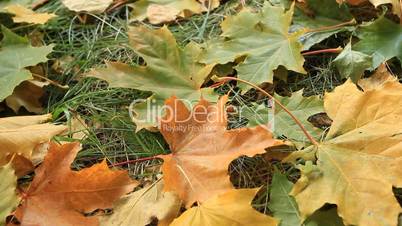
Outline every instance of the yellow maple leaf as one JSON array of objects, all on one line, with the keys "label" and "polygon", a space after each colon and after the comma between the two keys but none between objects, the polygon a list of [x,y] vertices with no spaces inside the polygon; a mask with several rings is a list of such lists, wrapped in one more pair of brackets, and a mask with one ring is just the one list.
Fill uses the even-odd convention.
[{"label": "yellow maple leaf", "polygon": [[5,10],[9,13],[14,15],[12,18],[15,23],[23,23],[44,24],[51,19],[55,17],[56,17],[56,15],[52,13],[38,13],[31,10],[21,5],[17,4],[13,5],[12,5],[5,7]]},{"label": "yellow maple leaf", "polygon": [[305,150],[297,152],[287,159],[316,155],[317,161],[316,169],[313,173],[302,169],[302,176],[303,180],[299,180],[291,193],[297,201],[303,220],[326,203],[337,204],[338,212],[346,225],[381,226],[396,225],[398,216],[402,210],[392,191],[393,186],[402,187],[402,126],[402,85],[388,74],[388,78],[378,73],[385,73],[380,71],[371,78],[359,83],[363,91],[350,81],[336,88],[334,92],[326,94],[324,101],[325,110],[333,122],[325,140],[316,146],[311,146]]},{"label": "yellow maple leaf", "polygon": [[276,226],[278,223],[276,219],[258,212],[252,208],[251,203],[258,190],[259,189],[232,189],[225,193],[211,198],[199,206],[186,210],[181,216],[174,220],[170,226],[215,226],[220,225],[225,226],[229,225],[238,226],[245,226],[249,225],[258,226]]}]

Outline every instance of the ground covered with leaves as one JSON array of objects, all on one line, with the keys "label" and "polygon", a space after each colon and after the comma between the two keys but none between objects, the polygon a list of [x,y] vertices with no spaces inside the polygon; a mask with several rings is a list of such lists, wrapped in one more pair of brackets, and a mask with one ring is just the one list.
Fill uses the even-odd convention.
[{"label": "ground covered with leaves", "polygon": [[402,29],[401,2],[397,0],[209,0],[0,0],[1,41],[0,46],[0,225],[77,226],[99,225],[140,226],[150,225],[197,226],[256,225],[303,226],[402,226]]}]

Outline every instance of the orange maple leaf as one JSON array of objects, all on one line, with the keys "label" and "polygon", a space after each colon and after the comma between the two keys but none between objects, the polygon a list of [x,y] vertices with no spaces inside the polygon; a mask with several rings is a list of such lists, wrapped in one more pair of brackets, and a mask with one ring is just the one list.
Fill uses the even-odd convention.
[{"label": "orange maple leaf", "polygon": [[78,171],[71,171],[70,166],[80,148],[79,143],[71,143],[60,145],[52,143],[49,152],[41,166],[35,171],[36,176],[24,195],[22,205],[16,210],[16,216],[20,221],[22,225],[33,225],[48,226],[63,225],[86,226],[99,225],[97,217],[86,217],[82,214],[91,212],[97,209],[111,208],[113,202],[132,190],[138,183],[130,179],[127,172],[122,170],[110,170],[105,161],[88,168]]},{"label": "orange maple leaf", "polygon": [[161,121],[160,126],[160,130],[170,147],[172,153],[168,155],[164,155],[160,156],[164,161],[162,168],[165,184],[164,191],[176,191],[179,196],[185,203],[187,207],[196,201],[204,201],[211,197],[225,192],[234,188],[230,182],[228,172],[228,167],[231,161],[241,156],[252,156],[265,152],[265,148],[283,143],[281,141],[273,139],[272,133],[266,130],[264,126],[259,126],[252,128],[244,128],[227,130],[227,121],[225,107],[227,100],[227,96],[223,96],[216,105],[212,105],[205,100],[201,100],[190,112],[182,102],[173,97],[167,100],[165,104],[167,108],[166,115]]}]

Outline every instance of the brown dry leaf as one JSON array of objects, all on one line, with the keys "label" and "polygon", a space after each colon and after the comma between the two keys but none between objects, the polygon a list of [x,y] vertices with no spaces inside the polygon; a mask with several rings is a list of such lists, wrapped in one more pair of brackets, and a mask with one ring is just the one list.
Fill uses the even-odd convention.
[{"label": "brown dry leaf", "polygon": [[163,181],[162,179],[151,185],[126,196],[119,200],[116,204],[112,215],[103,217],[101,220],[101,226],[142,226],[150,224],[154,218],[158,219],[158,226],[167,226],[176,218],[180,211],[181,206],[181,202],[177,196],[177,195],[171,192],[163,192]]},{"label": "brown dry leaf", "polygon": [[359,5],[365,2],[369,2],[368,1],[376,7],[383,4],[391,4],[392,6],[392,10],[394,14],[399,16],[400,18],[401,16],[401,9],[402,11],[400,0],[335,0],[340,4],[344,3],[342,2],[347,2],[348,4],[355,5]]},{"label": "brown dry leaf", "polygon": [[166,107],[170,109],[162,120],[160,126],[160,130],[170,147],[172,154],[160,156],[164,161],[162,168],[165,184],[165,191],[172,191],[177,192],[179,196],[185,203],[187,207],[196,201],[205,201],[210,197],[227,191],[233,188],[228,175],[228,166],[231,161],[242,155],[251,156],[265,152],[265,148],[272,146],[281,144],[283,142],[273,139],[271,132],[267,131],[264,126],[227,130],[227,121],[225,107],[227,96],[223,96],[215,106],[202,99],[194,108],[191,113],[182,102],[173,97],[166,101]]},{"label": "brown dry leaf", "polygon": [[62,0],[62,2],[69,10],[77,12],[102,13],[113,3],[113,0]]},{"label": "brown dry leaf", "polygon": [[387,68],[385,64],[381,64],[383,65],[380,65],[372,76],[366,79],[362,79],[358,81],[358,85],[364,90],[370,90],[375,89],[379,87],[383,84],[389,81],[395,81],[398,79],[397,78],[391,75]]},{"label": "brown dry leaf", "polygon": [[328,115],[333,121],[332,125],[325,139],[317,146],[312,146],[303,151],[292,154],[290,158],[317,156],[317,163],[312,171],[302,166],[302,177],[295,185],[292,193],[299,205],[300,212],[303,219],[312,214],[316,210],[328,203],[337,205],[338,214],[343,220],[346,225],[382,226],[397,225],[398,216],[402,210],[393,192],[393,187],[402,187],[402,85],[388,73],[388,79],[379,68],[377,75],[358,83],[362,85],[363,91],[359,90],[350,80],[338,87],[331,93],[326,94],[324,101],[325,109]]},{"label": "brown dry leaf", "polygon": [[23,116],[0,118],[0,165],[5,164],[7,155],[19,154],[29,160],[31,160],[36,148],[40,145],[49,141],[52,137],[61,133],[67,128],[61,125],[54,125],[46,122],[51,121],[51,114],[46,115],[32,116]]},{"label": "brown dry leaf", "polygon": [[4,8],[7,12],[14,15],[12,18],[15,23],[23,23],[44,24],[49,20],[55,17],[56,17],[56,15],[52,13],[38,13],[31,10],[21,5],[17,4],[13,5],[10,5]]},{"label": "brown dry leaf", "polygon": [[259,189],[232,189],[223,194],[211,198],[199,206],[191,208],[182,214],[181,216],[174,220],[171,226],[245,226],[274,226],[278,225],[278,221],[271,217],[263,214],[255,210],[251,205],[252,201]]},{"label": "brown dry leaf", "polygon": [[5,100],[8,107],[10,107],[14,112],[18,113],[20,108],[23,107],[30,112],[39,114],[43,112],[42,104],[40,100],[45,93],[42,87],[49,85],[49,83],[40,81],[35,79],[33,80],[28,80],[23,82],[16,87],[11,95]]},{"label": "brown dry leaf", "polygon": [[131,180],[128,175],[127,171],[119,170],[110,170],[105,161],[79,171],[71,171],[70,166],[74,159],[80,148],[79,143],[72,143],[61,145],[51,143],[49,152],[44,161],[35,171],[35,176],[33,181],[26,192],[26,196],[17,210],[17,214],[22,225],[33,225],[48,226],[63,225],[86,226],[98,225],[98,219],[95,217],[85,217],[82,213],[88,213],[98,209],[112,208],[112,203],[128,192],[132,191],[134,187],[138,185],[138,182]]}]

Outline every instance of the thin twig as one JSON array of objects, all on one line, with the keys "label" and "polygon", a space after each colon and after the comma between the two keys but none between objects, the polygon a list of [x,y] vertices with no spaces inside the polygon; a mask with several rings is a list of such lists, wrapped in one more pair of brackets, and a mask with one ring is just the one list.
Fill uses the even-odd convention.
[{"label": "thin twig", "polygon": [[324,49],[311,51],[303,52],[302,54],[303,56],[314,55],[324,53],[338,53],[342,52],[343,48],[339,47],[337,48]]},{"label": "thin twig", "polygon": [[220,77],[218,78],[219,80],[217,81],[236,81],[244,83],[256,89],[261,92],[265,95],[270,98],[286,112],[295,122],[300,128],[313,145],[317,146],[319,143],[311,136],[303,125],[291,112],[291,111],[287,109],[284,105],[271,95],[267,92],[261,88],[254,84],[245,80],[233,77]]},{"label": "thin twig", "polygon": [[32,73],[31,73],[33,77],[35,77],[45,80],[51,84],[62,89],[69,89],[69,86],[65,85],[64,86],[58,83],[43,76],[38,74]]},{"label": "thin twig", "polygon": [[115,167],[116,166],[120,166],[132,163],[140,162],[144,161],[153,160],[159,158],[158,156],[153,156],[149,157],[141,158],[139,159],[129,160],[122,162],[112,164],[111,166]]}]

